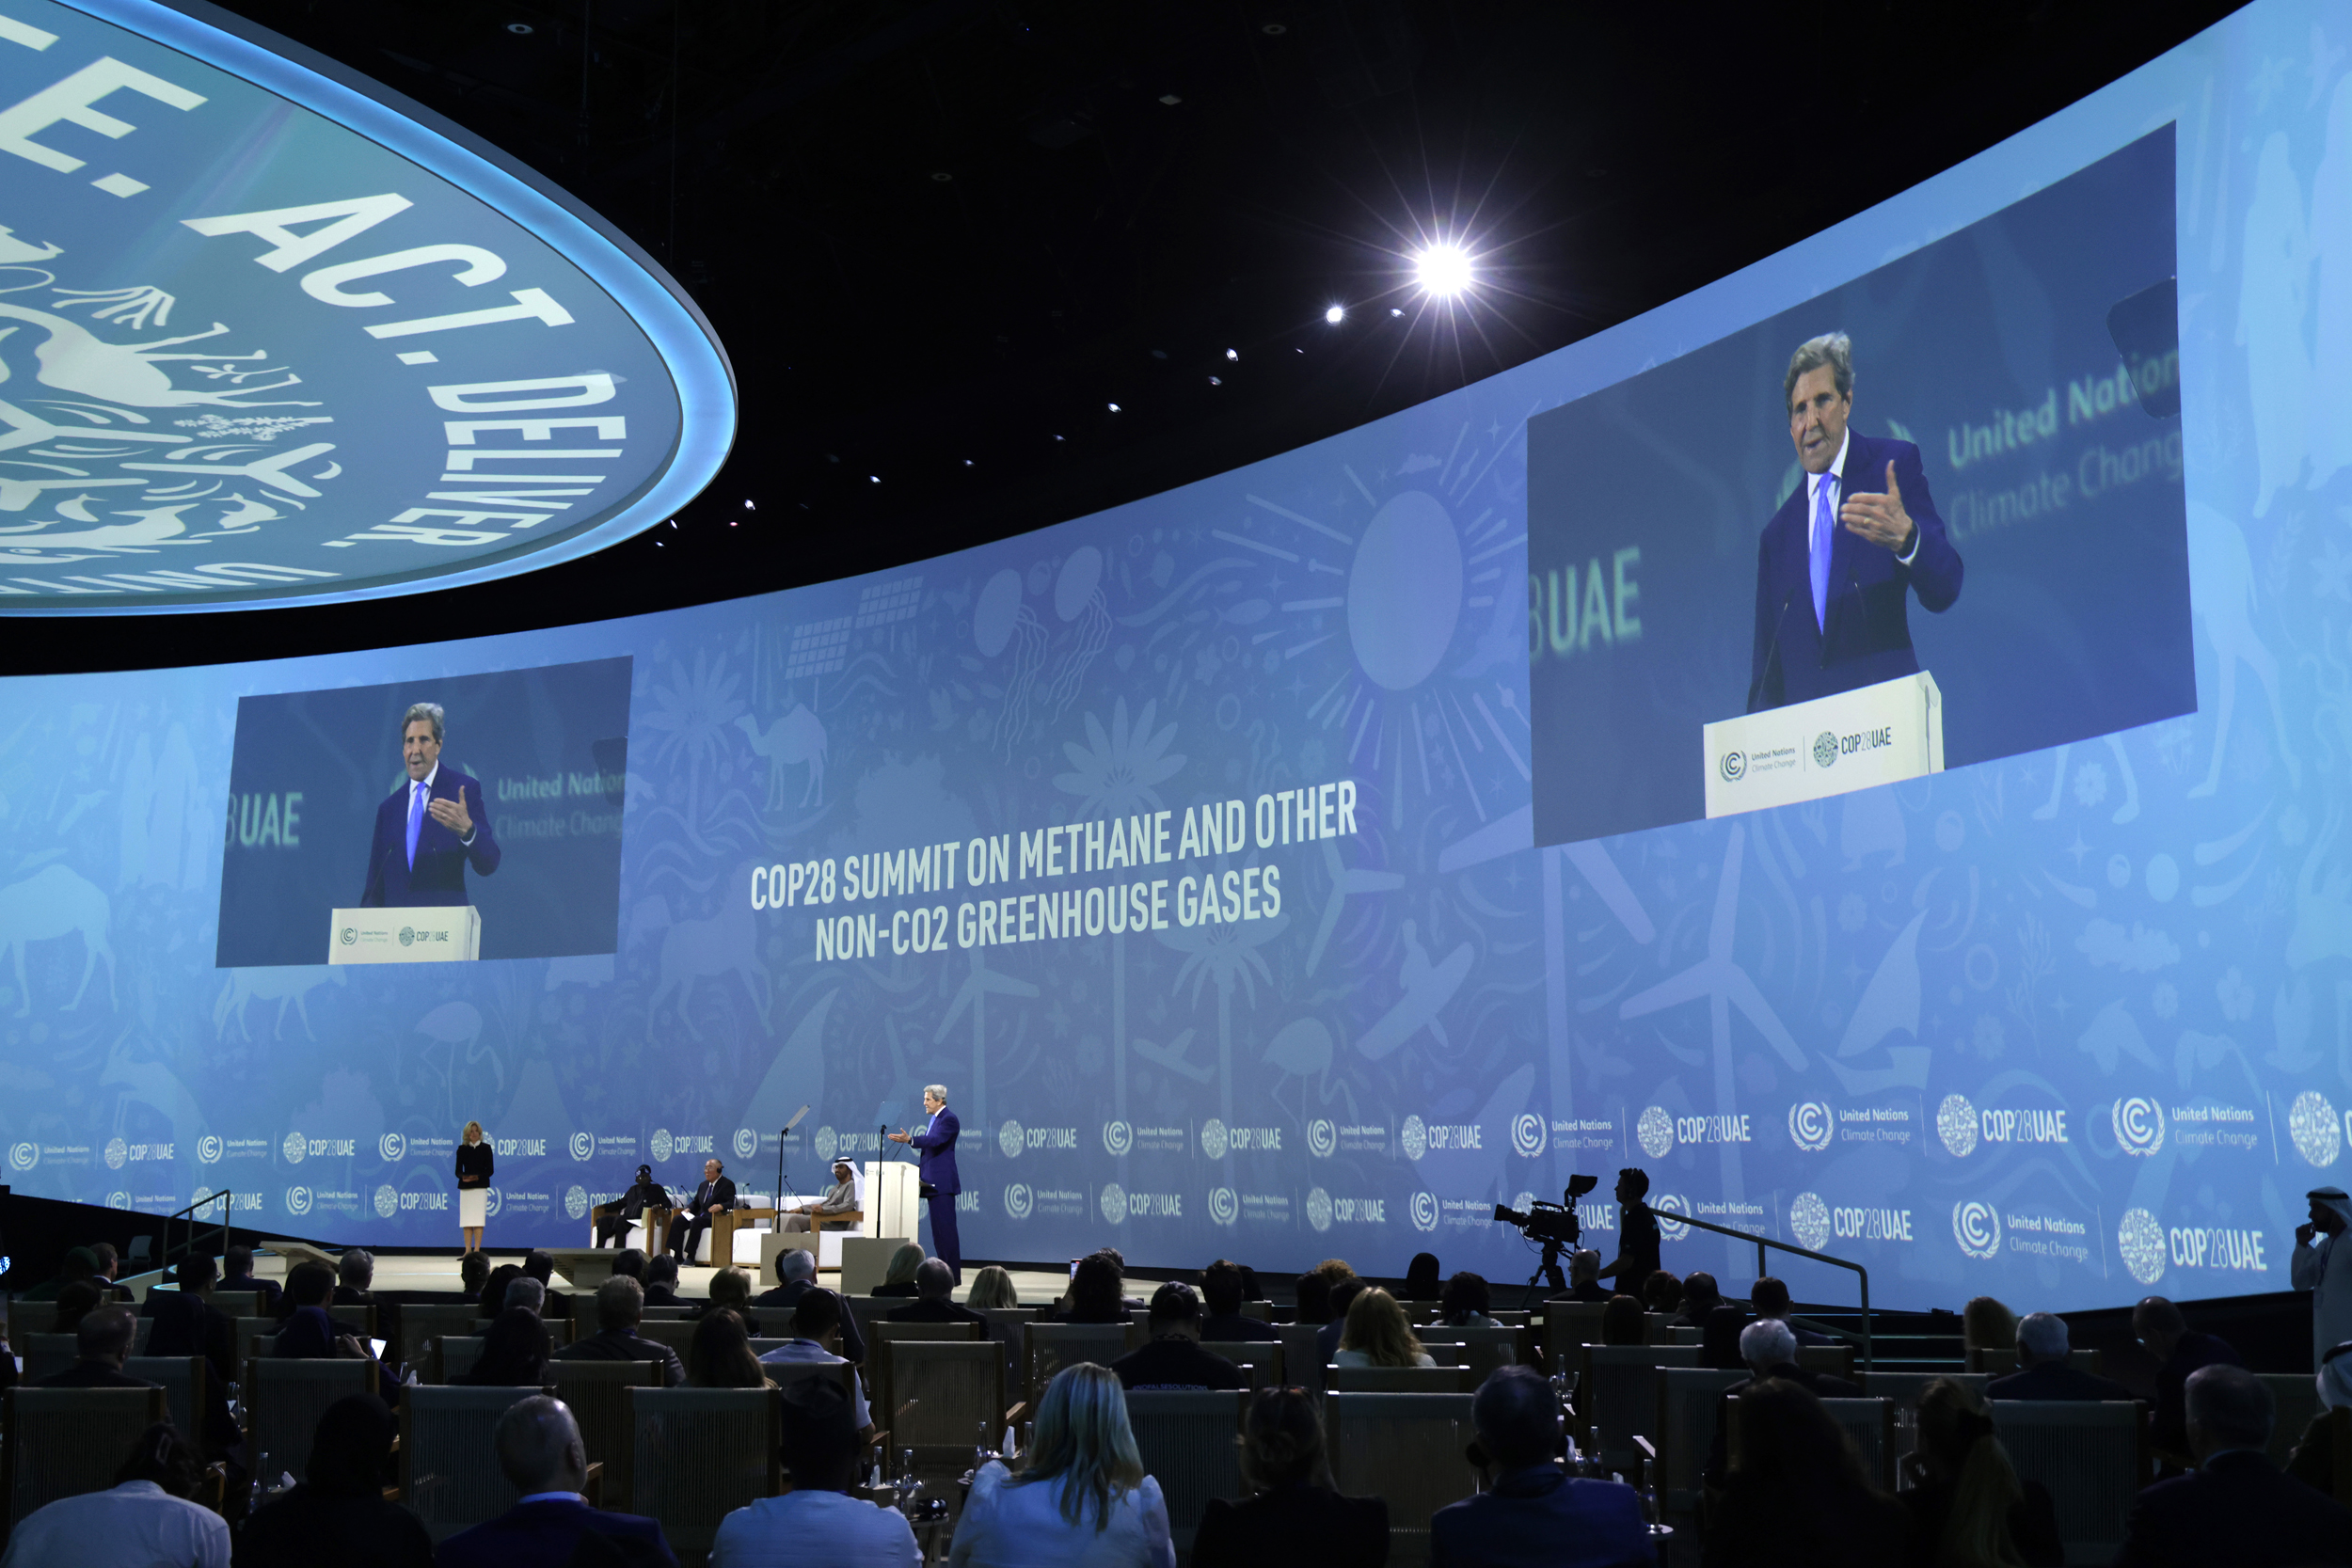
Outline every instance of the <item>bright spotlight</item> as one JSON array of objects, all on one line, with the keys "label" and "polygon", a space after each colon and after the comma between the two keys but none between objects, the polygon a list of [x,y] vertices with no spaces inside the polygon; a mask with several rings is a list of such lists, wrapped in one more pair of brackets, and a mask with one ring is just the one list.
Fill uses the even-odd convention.
[{"label": "bright spotlight", "polygon": [[1327,325],[1337,325],[1342,323],[1345,316],[1345,310],[1342,306],[1335,304],[1328,307],[1324,313],[1324,318]]},{"label": "bright spotlight", "polygon": [[1427,293],[1442,298],[1452,297],[1464,292],[1472,282],[1471,258],[1458,245],[1449,242],[1429,245],[1412,256],[1416,280]]}]

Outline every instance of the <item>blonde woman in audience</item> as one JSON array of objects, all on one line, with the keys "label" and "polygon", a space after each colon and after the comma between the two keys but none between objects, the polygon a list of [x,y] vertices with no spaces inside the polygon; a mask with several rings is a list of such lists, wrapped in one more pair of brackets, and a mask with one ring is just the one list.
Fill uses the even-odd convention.
[{"label": "blonde woman in audience", "polygon": [[1021,1305],[1017,1290],[1009,1273],[1002,1266],[991,1265],[978,1271],[975,1276],[965,1305],[976,1310],[1017,1307]]},{"label": "blonde woman in audience", "polygon": [[1437,1364],[1413,1333],[1403,1307],[1387,1291],[1375,1287],[1359,1292],[1349,1306],[1333,1365],[1344,1367],[1431,1367]]},{"label": "blonde woman in audience", "polygon": [[914,1279],[915,1272],[926,1259],[926,1254],[918,1243],[909,1242],[892,1253],[883,1282],[873,1290],[872,1294],[878,1297],[915,1297],[918,1293]]},{"label": "blonde woman in audience", "polygon": [[1897,1495],[1913,1518],[1913,1561],[1937,1568],[2038,1568],[2065,1560],[2050,1494],[2037,1482],[2030,1490],[2021,1482],[1987,1416],[1965,1386],[1946,1377],[1930,1382],[1918,1401],[1917,1449],[1901,1461],[1910,1488]]},{"label": "blonde woman in audience", "polygon": [[1104,1367],[1082,1362],[1056,1373],[1041,1401],[1028,1464],[1017,1478],[993,1460],[978,1472],[952,1541],[950,1568],[1173,1568],[1176,1560],[1165,1500],[1158,1483],[1146,1474],[1132,1434],[1123,1392],[1116,1375]]}]

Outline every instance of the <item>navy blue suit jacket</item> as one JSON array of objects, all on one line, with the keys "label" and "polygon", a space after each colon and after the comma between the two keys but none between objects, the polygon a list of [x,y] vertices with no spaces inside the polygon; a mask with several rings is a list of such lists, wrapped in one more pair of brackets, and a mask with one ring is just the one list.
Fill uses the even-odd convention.
[{"label": "navy blue suit jacket", "polygon": [[1825,621],[1817,626],[1811,599],[1809,484],[1801,483],[1765,527],[1759,544],[1752,672],[1746,711],[1754,712],[1856,689],[1912,673],[1919,669],[1908,630],[1907,604],[1914,590],[1924,609],[1940,614],[1956,601],[1963,588],[1963,565],[1937,512],[1915,444],[1866,436],[1851,428],[1838,501],[1859,493],[1885,494],[1887,465],[1893,462],[1905,510],[1919,531],[1918,548],[1908,567],[1892,551],[1835,525]]},{"label": "navy blue suit jacket", "polygon": [[501,858],[478,781],[443,764],[435,775],[430,789],[431,800],[457,800],[461,794],[474,825],[473,844],[466,847],[455,832],[434,819],[428,809],[421,821],[413,868],[408,862],[405,835],[410,787],[407,779],[378,805],[361,908],[465,905],[469,903],[464,870],[469,863],[476,874],[486,877],[496,872]]},{"label": "navy blue suit jacket", "polygon": [[2119,1568],[2201,1568],[2221,1562],[2253,1568],[2352,1563],[2352,1513],[2330,1497],[2280,1470],[2262,1453],[2242,1450],[2214,1455],[2199,1471],[2156,1483],[2139,1492],[2130,1511],[2124,1545],[2114,1560]]},{"label": "navy blue suit jacket", "polygon": [[[618,1560],[643,1568],[677,1568],[677,1560],[655,1519],[589,1508],[582,1503],[551,1499],[517,1504],[501,1516],[446,1538],[436,1550],[436,1568],[570,1568],[583,1530],[595,1533],[619,1551]],[[612,1555],[600,1552],[589,1560],[614,1561]]]},{"label": "navy blue suit jacket", "polygon": [[1441,1508],[1432,1516],[1428,1560],[1433,1568],[1629,1568],[1657,1560],[1634,1488],[1621,1483],[1569,1477],[1549,1463],[1506,1474],[1487,1492]]},{"label": "navy blue suit jacket", "polygon": [[960,1123],[951,1108],[943,1107],[930,1131],[914,1133],[910,1140],[912,1146],[921,1151],[919,1180],[932,1184],[943,1196],[961,1193],[960,1178],[953,1150],[960,1130]]}]

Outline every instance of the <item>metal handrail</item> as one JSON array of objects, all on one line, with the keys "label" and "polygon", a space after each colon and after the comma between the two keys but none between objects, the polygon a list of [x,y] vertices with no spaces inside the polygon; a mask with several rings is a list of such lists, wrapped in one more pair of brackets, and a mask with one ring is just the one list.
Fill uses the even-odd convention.
[{"label": "metal handrail", "polygon": [[1671,1224],[1703,1229],[1754,1244],[1757,1249],[1759,1277],[1769,1273],[1766,1249],[1777,1250],[1851,1271],[1859,1276],[1861,1328],[1860,1336],[1864,1371],[1870,1370],[1872,1363],[1867,1269],[1858,1263],[1674,1212],[1657,1210],[1645,1203],[1633,1205],[1662,1225]]},{"label": "metal handrail", "polygon": [[[196,1251],[198,1237],[198,1212],[217,1204],[221,1206],[222,1217],[218,1222],[221,1248],[224,1252],[230,1239],[230,1222],[233,1217],[232,1191],[224,1189],[200,1197],[166,1216],[164,1222],[164,1250],[158,1265],[167,1268],[179,1258]],[[186,1239],[175,1247],[171,1240],[173,1224],[183,1219],[187,1222]]]}]

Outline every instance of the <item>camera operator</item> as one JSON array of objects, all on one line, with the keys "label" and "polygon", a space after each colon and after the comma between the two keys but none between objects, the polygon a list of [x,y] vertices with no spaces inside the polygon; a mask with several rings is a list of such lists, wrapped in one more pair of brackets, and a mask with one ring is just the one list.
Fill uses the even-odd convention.
[{"label": "camera operator", "polygon": [[1597,1278],[1615,1280],[1620,1291],[1638,1295],[1649,1275],[1661,1268],[1661,1233],[1658,1222],[1645,1202],[1650,1184],[1645,1170],[1629,1166],[1620,1171],[1614,1193],[1619,1210],[1620,1240],[1617,1259],[1600,1270]]}]

